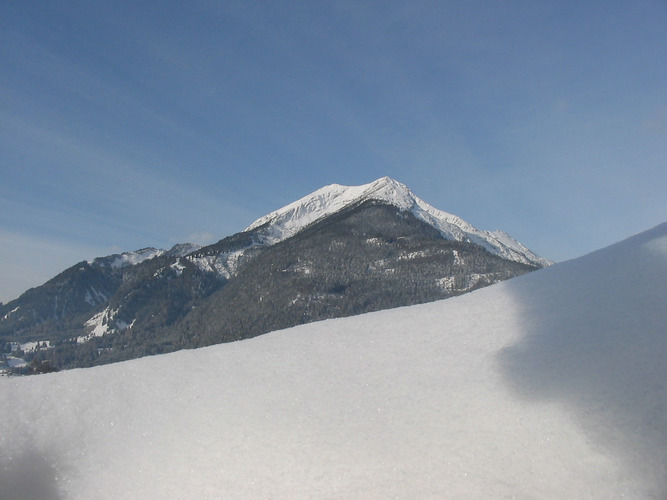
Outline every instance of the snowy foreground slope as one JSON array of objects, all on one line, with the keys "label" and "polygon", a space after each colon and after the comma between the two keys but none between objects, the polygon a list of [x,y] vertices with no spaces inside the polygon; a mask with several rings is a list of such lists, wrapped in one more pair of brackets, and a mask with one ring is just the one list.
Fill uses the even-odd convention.
[{"label": "snowy foreground slope", "polygon": [[0,379],[0,497],[22,498],[667,498],[667,486],[667,228],[667,223],[606,249],[453,299],[302,326],[239,342],[99,367],[24,378]]}]

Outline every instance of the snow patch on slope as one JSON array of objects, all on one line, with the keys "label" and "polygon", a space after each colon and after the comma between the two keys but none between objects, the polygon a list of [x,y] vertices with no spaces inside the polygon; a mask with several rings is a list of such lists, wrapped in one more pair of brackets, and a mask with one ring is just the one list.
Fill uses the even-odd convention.
[{"label": "snow patch on slope", "polygon": [[88,335],[77,337],[77,343],[82,343],[87,341],[94,337],[100,337],[110,332],[111,328],[109,323],[113,318],[113,313],[108,307],[96,314],[87,321],[86,321],[84,325],[88,330]]},{"label": "snow patch on slope", "polygon": [[145,261],[165,255],[172,257],[182,257],[200,249],[201,245],[189,243],[176,244],[169,250],[158,249],[153,247],[149,247],[134,251],[124,252],[120,254],[116,254],[105,257],[99,257],[88,263],[97,263],[103,265],[107,265],[113,268],[117,269],[140,264]]},{"label": "snow patch on slope", "polygon": [[185,271],[185,266],[180,262],[180,258],[178,258],[170,267],[175,273],[177,276],[181,276],[183,271],[184,269]]},{"label": "snow patch on slope", "polygon": [[30,352],[44,348],[45,349],[53,346],[51,340],[44,340],[42,341],[33,341],[24,343],[20,345],[20,349],[24,352]]},{"label": "snow patch on slope", "polygon": [[246,249],[230,252],[221,253],[217,255],[193,256],[188,256],[187,259],[194,264],[201,270],[205,272],[211,272],[228,279],[236,273],[241,259],[248,249]]},{"label": "snow patch on slope", "polygon": [[85,335],[77,337],[77,343],[83,343],[88,341],[95,337],[100,337],[109,334],[115,333],[132,327],[136,320],[134,320],[130,323],[120,320],[115,319],[118,314],[119,310],[107,307],[94,315],[83,324],[89,332]]},{"label": "snow patch on slope", "polygon": [[86,302],[92,306],[105,302],[110,298],[104,293],[99,291],[94,287],[91,286],[86,292],[84,299]]},{"label": "snow patch on slope", "polygon": [[202,248],[202,246],[197,244],[189,243],[178,244],[174,245],[171,249],[166,252],[165,251],[166,255],[177,257],[183,257]]},{"label": "snow patch on slope", "polygon": [[7,313],[1,318],[4,320],[5,320],[9,318],[9,317],[20,309],[20,306],[18,306]]}]

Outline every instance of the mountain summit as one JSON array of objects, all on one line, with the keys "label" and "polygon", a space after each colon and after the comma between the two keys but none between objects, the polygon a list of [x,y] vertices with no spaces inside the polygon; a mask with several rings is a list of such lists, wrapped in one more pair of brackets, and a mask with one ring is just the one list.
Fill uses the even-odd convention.
[{"label": "mountain summit", "polygon": [[37,371],[88,366],[188,348],[238,340],[308,322],[448,298],[538,269],[549,264],[506,234],[478,230],[457,216],[435,209],[397,181],[386,177],[362,186],[329,185],[255,221],[247,229],[205,247],[181,244],[168,251],[151,248],[80,262],[0,308],[0,345],[32,365],[18,371]]},{"label": "mountain summit", "polygon": [[526,264],[543,267],[553,263],[549,260],[538,256],[503,231],[481,231],[457,216],[437,209],[416,196],[407,186],[389,177],[384,177],[368,184],[357,186],[348,186],[333,184],[324,187],[255,221],[245,231],[263,228],[264,242],[271,244],[292,236],[307,226],[342,210],[350,208],[371,200],[391,205],[402,211],[409,211],[418,219],[436,228],[445,239],[472,243],[480,245],[490,252],[507,259]]}]

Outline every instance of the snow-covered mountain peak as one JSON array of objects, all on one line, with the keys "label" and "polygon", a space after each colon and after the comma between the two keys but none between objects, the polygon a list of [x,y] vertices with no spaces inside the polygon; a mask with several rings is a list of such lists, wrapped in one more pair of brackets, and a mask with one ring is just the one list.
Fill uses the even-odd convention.
[{"label": "snow-covered mountain peak", "polygon": [[338,184],[327,185],[300,199],[262,217],[249,226],[246,231],[252,230],[268,224],[272,227],[270,232],[267,236],[267,242],[274,243],[282,240],[295,234],[303,228],[316,221],[350,206],[366,200],[375,199],[393,204],[404,210],[410,208],[413,202],[413,195],[406,186],[388,177],[384,177],[371,183],[359,186],[346,186]]},{"label": "snow-covered mountain peak", "polygon": [[358,186],[348,186],[333,184],[326,186],[255,221],[244,231],[249,231],[265,226],[263,234],[264,243],[273,244],[290,237],[311,224],[346,208],[358,205],[366,201],[373,200],[393,205],[402,211],[410,211],[419,219],[433,226],[447,239],[474,243],[482,246],[490,252],[508,259],[541,267],[551,264],[549,260],[541,258],[504,232],[481,231],[457,216],[437,209],[416,196],[407,186],[389,177],[383,177],[371,183]]}]

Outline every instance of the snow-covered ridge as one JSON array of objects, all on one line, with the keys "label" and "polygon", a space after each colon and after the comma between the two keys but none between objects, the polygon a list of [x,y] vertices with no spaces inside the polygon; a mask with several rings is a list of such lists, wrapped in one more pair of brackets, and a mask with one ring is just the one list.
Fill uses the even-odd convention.
[{"label": "snow-covered ridge", "polygon": [[125,252],[118,254],[97,258],[90,262],[108,266],[115,269],[137,265],[145,261],[164,255],[175,257],[182,257],[201,248],[198,244],[184,243],[176,245],[169,250],[158,249],[153,247],[149,247],[134,251]]},{"label": "snow-covered ridge", "polygon": [[390,204],[404,211],[410,211],[419,219],[435,227],[447,239],[474,243],[482,246],[489,251],[504,258],[527,264],[546,266],[553,263],[549,260],[539,257],[503,231],[481,231],[457,216],[437,209],[416,196],[403,184],[388,177],[383,177],[371,183],[359,186],[346,186],[334,184],[322,188],[257,220],[245,230],[249,231],[267,225],[264,237],[267,244],[276,243],[292,236],[311,224],[348,207],[370,200],[374,200]]},{"label": "snow-covered ridge", "polygon": [[142,262],[162,255],[165,251],[158,249],[148,248],[137,251],[124,253],[111,265],[115,268],[120,267],[124,267],[127,265],[136,265]]}]

